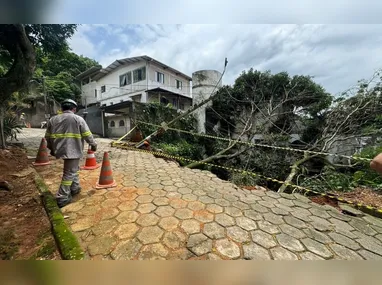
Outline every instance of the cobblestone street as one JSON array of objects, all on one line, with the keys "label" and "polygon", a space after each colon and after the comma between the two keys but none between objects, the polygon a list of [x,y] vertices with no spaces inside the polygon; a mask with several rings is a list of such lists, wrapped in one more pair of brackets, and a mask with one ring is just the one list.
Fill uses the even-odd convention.
[{"label": "cobblestone street", "polygon": [[[97,162],[101,163],[104,150],[109,152],[113,175],[118,187],[105,190],[96,190],[95,186],[100,174],[100,168],[93,170],[80,170],[82,193],[70,204],[62,209],[67,222],[80,241],[89,259],[207,259],[302,260],[336,259],[349,260],[365,259],[372,260],[382,260],[382,220],[365,214],[359,217],[346,215],[329,206],[321,206],[300,195],[279,194],[261,190],[244,190],[205,171],[187,169],[149,154],[123,150],[110,147],[110,139],[96,139],[99,145],[97,152]],[[52,165],[35,167],[54,194],[57,190],[62,176],[62,161],[52,158]],[[19,139],[35,156],[45,130],[35,129],[24,129]]]}]

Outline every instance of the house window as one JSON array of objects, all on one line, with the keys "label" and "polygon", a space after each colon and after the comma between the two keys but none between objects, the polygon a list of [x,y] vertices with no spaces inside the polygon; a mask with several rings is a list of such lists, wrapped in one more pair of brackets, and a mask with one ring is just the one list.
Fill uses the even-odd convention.
[{"label": "house window", "polygon": [[137,69],[133,71],[133,81],[134,83],[145,80],[146,78],[146,67],[142,67],[142,68]]},{"label": "house window", "polygon": [[183,110],[184,110],[184,104],[180,104],[180,109]]},{"label": "house window", "polygon": [[110,122],[110,127],[115,127],[115,122],[113,121]]},{"label": "house window", "polygon": [[156,81],[160,83],[164,84],[164,74],[159,72],[156,72]]},{"label": "house window", "polygon": [[106,91],[106,86],[104,85],[102,86],[101,87],[101,93],[107,92]]},{"label": "house window", "polygon": [[95,91],[94,95],[95,93],[95,98],[97,98],[97,89],[93,90]]},{"label": "house window", "polygon": [[120,87],[122,87],[128,85],[132,83],[131,76],[131,72],[127,72],[129,73],[126,73],[120,76]]},{"label": "house window", "polygon": [[125,126],[124,120],[120,120],[119,123],[119,127],[121,127]]},{"label": "house window", "polygon": [[176,88],[178,89],[182,89],[182,81],[176,80]]},{"label": "house window", "polygon": [[176,108],[177,106],[177,99],[174,98],[173,101],[172,105]]}]

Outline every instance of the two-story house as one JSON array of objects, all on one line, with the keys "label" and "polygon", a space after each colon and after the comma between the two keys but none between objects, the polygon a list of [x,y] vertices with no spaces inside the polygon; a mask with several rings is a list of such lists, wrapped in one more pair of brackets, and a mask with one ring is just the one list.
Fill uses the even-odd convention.
[{"label": "two-story house", "polygon": [[[97,106],[101,108],[101,113],[102,121],[106,119],[106,123],[102,122],[103,128],[107,127],[108,131],[102,130],[102,135],[117,136],[121,136],[130,130],[131,122],[131,106],[132,102],[146,103],[159,102],[166,105],[171,104],[176,110],[188,110],[192,105],[192,99],[190,82],[192,78],[175,69],[168,66],[148,56],[140,56],[117,60],[105,68],[98,66],[93,67],[80,74],[76,78],[81,82],[82,96],[82,105],[87,107],[89,117],[91,114],[91,106]],[[93,123],[89,122],[89,128],[92,128]],[[95,128],[101,124],[97,123],[93,127]]]}]

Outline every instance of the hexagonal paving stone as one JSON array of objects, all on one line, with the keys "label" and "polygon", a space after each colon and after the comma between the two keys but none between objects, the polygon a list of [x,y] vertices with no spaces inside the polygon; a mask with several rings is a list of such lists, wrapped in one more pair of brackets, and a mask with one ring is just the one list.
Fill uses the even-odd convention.
[{"label": "hexagonal paving stone", "polygon": [[200,231],[200,223],[197,221],[193,219],[189,219],[191,220],[186,220],[182,221],[181,226],[181,228],[188,234],[192,234],[201,232]]},{"label": "hexagonal paving stone", "polygon": [[[349,222],[349,226],[350,225],[361,232],[367,235],[371,235],[372,236],[378,233],[368,224],[364,221],[360,219],[353,219],[353,220]],[[382,239],[381,240],[382,242]]]},{"label": "hexagonal paving stone", "polygon": [[87,216],[93,216],[98,212],[103,209],[102,208],[100,205],[91,205],[93,206],[88,206],[84,208],[81,210],[81,214]]},{"label": "hexagonal paving stone", "polygon": [[332,218],[328,220],[333,224],[334,224],[336,231],[341,232],[349,232],[354,230],[354,228],[346,222],[335,218]]},{"label": "hexagonal paving stone", "polygon": [[212,239],[216,239],[223,238],[225,235],[225,229],[221,226],[218,224],[214,222],[206,224],[205,224],[203,229],[203,233],[207,236]]},{"label": "hexagonal paving stone", "polygon": [[118,198],[114,198],[112,199],[107,199],[103,202],[101,203],[102,207],[107,208],[117,207],[121,202]]},{"label": "hexagonal paving stone", "polygon": [[108,200],[109,199],[118,198],[122,193],[119,191],[113,191],[106,193],[105,196]]},{"label": "hexagonal paving stone", "polygon": [[173,215],[175,211],[175,209],[170,206],[161,206],[157,208],[155,212],[158,216],[163,217],[165,217]]},{"label": "hexagonal paving stone", "polygon": [[353,250],[357,250],[361,248],[360,247],[358,243],[351,239],[343,235],[333,232],[332,232],[328,234],[332,239],[334,241],[339,244],[349,248]]},{"label": "hexagonal paving stone", "polygon": [[181,247],[183,242],[183,240],[175,233],[177,232],[167,232],[164,234],[163,241],[164,245],[171,249],[177,249]]},{"label": "hexagonal paving stone", "polygon": [[153,200],[154,199],[153,196],[149,195],[142,195],[138,197],[137,196],[136,201],[141,204],[147,203],[151,203]]},{"label": "hexagonal paving stone", "polygon": [[189,219],[193,217],[193,212],[191,210],[187,209],[177,209],[174,215],[176,217],[182,220]]},{"label": "hexagonal paving stone", "polygon": [[195,211],[194,214],[194,218],[203,223],[205,223],[212,222],[214,219],[214,215],[210,213],[206,210],[201,210],[199,211]]},{"label": "hexagonal paving stone", "polygon": [[273,236],[260,230],[255,230],[257,231],[252,231],[251,234],[252,240],[263,247],[268,249],[276,246],[277,244]]},{"label": "hexagonal paving stone", "polygon": [[174,217],[165,217],[160,220],[159,225],[160,227],[167,231],[170,231],[178,227],[179,223],[179,220]]},{"label": "hexagonal paving stone", "polygon": [[106,220],[115,218],[120,213],[118,209],[116,208],[106,208],[100,211],[96,214],[99,217],[101,217],[101,220]]},{"label": "hexagonal paving stone", "polygon": [[248,232],[237,226],[227,227],[227,236],[233,240],[240,243],[248,242],[250,239]]},{"label": "hexagonal paving stone", "polygon": [[299,208],[294,208],[290,214],[297,218],[303,221],[310,222],[308,221],[312,221],[311,220],[309,216],[311,216],[311,214],[307,209]]},{"label": "hexagonal paving stone", "polygon": [[357,239],[357,242],[365,249],[379,255],[382,255],[382,247],[380,241],[372,237],[368,236],[363,236],[359,239]]},{"label": "hexagonal paving stone", "polygon": [[258,204],[269,209],[271,209],[275,207],[275,204],[271,202],[267,201],[259,201]]},{"label": "hexagonal paving stone", "polygon": [[192,210],[195,211],[197,211],[205,209],[206,206],[202,203],[198,201],[191,201],[193,202],[189,202],[187,207]]},{"label": "hexagonal paving stone", "polygon": [[179,193],[184,194],[191,194],[192,193],[192,189],[188,188],[179,188],[178,191]]},{"label": "hexagonal paving stone", "polygon": [[286,234],[280,234],[275,237],[281,246],[294,252],[298,252],[303,251],[305,250],[303,246],[299,240],[292,237]]},{"label": "hexagonal paving stone", "polygon": [[178,209],[185,208],[187,206],[187,202],[181,199],[175,198],[174,199],[170,199],[170,206],[171,206],[176,209]]},{"label": "hexagonal paving stone", "polygon": [[308,237],[313,239],[319,242],[324,244],[332,242],[332,241],[327,234],[325,234],[313,229],[304,229],[303,231]]},{"label": "hexagonal paving stone", "polygon": [[171,180],[165,180],[160,182],[162,183],[161,184],[165,186],[170,186],[174,185],[174,182]]},{"label": "hexagonal paving stone", "polygon": [[144,188],[144,187],[148,187],[150,185],[148,184],[147,186],[139,187],[139,190],[138,188],[136,193],[139,195],[143,196],[144,195],[148,195],[152,193],[150,192],[154,191],[148,188]]},{"label": "hexagonal paving stone", "polygon": [[294,200],[293,202],[295,205],[296,206],[301,208],[308,209],[312,208],[312,205],[310,204],[308,204],[299,200]]},{"label": "hexagonal paving stone", "polygon": [[83,231],[90,228],[95,225],[95,221],[89,217],[84,217],[86,218],[82,218],[74,222],[75,223],[71,225],[71,228],[73,232],[78,232]]},{"label": "hexagonal paving stone", "polygon": [[157,196],[157,193],[163,194],[161,193],[163,192],[156,192],[156,190],[163,190],[164,186],[158,183],[159,184],[150,184],[149,188],[153,190],[154,190],[151,194],[151,195],[156,196]]},{"label": "hexagonal paving stone", "polygon": [[233,202],[232,205],[233,206],[241,210],[241,211],[250,209],[250,206],[248,204],[238,201],[237,202]]},{"label": "hexagonal paving stone", "polygon": [[314,254],[311,252],[304,252],[300,254],[301,259],[304,260],[325,260],[319,256]]},{"label": "hexagonal paving stone", "polygon": [[129,240],[120,242],[117,246],[111,253],[111,257],[115,260],[130,260],[134,258],[138,253],[142,246],[142,245],[138,240],[134,239],[133,240]]},{"label": "hexagonal paving stone", "polygon": [[182,195],[182,194],[175,192],[170,192],[166,194],[166,197],[169,198],[169,202],[173,199],[180,199]]},{"label": "hexagonal paving stone", "polygon": [[137,209],[137,211],[143,214],[145,214],[153,212],[157,207],[151,203],[146,203],[148,204],[140,204]]},{"label": "hexagonal paving stone", "polygon": [[157,205],[155,206],[160,206],[169,205],[169,199],[165,197],[160,197],[156,198],[153,200],[153,204]]},{"label": "hexagonal paving stone", "polygon": [[148,227],[144,227],[138,235],[137,238],[144,244],[156,243],[159,242],[164,232],[157,226],[150,226]]},{"label": "hexagonal paving stone", "polygon": [[311,221],[310,223],[316,230],[323,231],[329,231],[334,229],[334,226],[326,220],[315,216],[311,216],[309,217]]},{"label": "hexagonal paving stone", "polygon": [[231,259],[236,259],[240,257],[240,248],[233,242],[227,239],[224,239],[216,241],[215,246],[217,251],[222,255]]},{"label": "hexagonal paving stone", "polygon": [[371,260],[380,260],[378,261],[382,260],[382,256],[380,255],[378,255],[366,250],[361,250],[357,252],[359,253],[358,254],[362,256],[364,259]]},{"label": "hexagonal paving stone", "polygon": [[239,209],[235,207],[230,206],[228,207],[224,207],[224,212],[228,215],[232,217],[238,217],[243,215],[241,211],[240,209],[239,211]]},{"label": "hexagonal paving stone", "polygon": [[[167,193],[166,191],[162,190],[154,190],[151,194],[151,196],[156,197],[165,197]],[[162,188],[160,189],[163,189],[163,186],[161,186]],[[154,189],[153,187],[152,189]]]},{"label": "hexagonal paving stone", "polygon": [[221,225],[225,227],[232,226],[235,224],[235,220],[231,217],[226,214],[222,213],[224,214],[216,214],[215,219],[216,222]]},{"label": "hexagonal paving stone", "polygon": [[269,211],[269,209],[259,204],[253,204],[252,203],[251,208],[254,210],[259,213],[268,213]]},{"label": "hexagonal paving stone", "polygon": [[258,221],[258,225],[260,229],[270,234],[275,234],[280,233],[280,232],[279,228],[275,225],[274,225],[267,221]]},{"label": "hexagonal paving stone", "polygon": [[123,223],[131,223],[136,221],[139,215],[137,212],[133,211],[125,211],[118,215],[116,219],[117,219],[118,222]]},{"label": "hexagonal paving stone", "polygon": [[122,201],[130,201],[135,200],[138,195],[135,193],[123,192],[125,193],[122,193],[120,197],[118,198]]},{"label": "hexagonal paving stone", "polygon": [[302,239],[301,241],[307,249],[311,252],[324,258],[329,258],[333,256],[333,255],[328,249],[326,246],[320,243],[309,238],[304,238],[306,239]]},{"label": "hexagonal paving stone", "polygon": [[270,250],[271,254],[272,255],[274,260],[298,260],[298,258],[295,254],[284,248],[279,247],[275,247]]},{"label": "hexagonal paving stone", "polygon": [[216,199],[215,200],[215,204],[219,205],[223,207],[226,207],[230,205],[230,202],[228,200],[220,198]]},{"label": "hexagonal paving stone", "polygon": [[173,192],[178,190],[178,187],[174,186],[165,186],[163,190],[167,191],[168,192]]},{"label": "hexagonal paving stone", "polygon": [[282,216],[276,215],[272,213],[267,213],[263,214],[264,219],[269,222],[273,224],[278,225],[284,224],[284,222],[282,218]]},{"label": "hexagonal paving stone", "polygon": [[156,244],[152,244],[144,246],[141,251],[138,258],[140,260],[165,260],[165,258],[168,254],[168,251],[162,244],[158,243]]},{"label": "hexagonal paving stone", "polygon": [[284,219],[285,222],[290,225],[299,229],[303,229],[308,227],[307,226],[306,223],[294,217],[290,216],[285,216]]},{"label": "hexagonal paving stone", "polygon": [[300,239],[306,237],[306,234],[300,230],[294,227],[287,224],[283,224],[278,227],[282,230],[281,231],[295,238]]},{"label": "hexagonal paving stone", "polygon": [[256,221],[255,223],[253,220],[246,217],[238,217],[237,219],[236,217],[236,222],[238,226],[239,226],[245,230],[250,231],[257,229]]},{"label": "hexagonal paving stone", "polygon": [[313,207],[308,210],[312,213],[312,215],[322,218],[327,219],[331,217],[327,212],[327,211],[322,209],[322,208]]},{"label": "hexagonal paving stone", "polygon": [[151,214],[144,214],[139,217],[136,222],[138,224],[142,226],[152,226],[157,224],[159,220],[159,217],[153,213],[149,213]]},{"label": "hexagonal paving stone", "polygon": [[137,232],[138,232],[139,228],[136,224],[132,223],[128,223],[130,224],[126,224],[120,225],[114,233],[119,239],[122,239],[133,238]]},{"label": "hexagonal paving stone", "polygon": [[253,210],[246,210],[243,212],[244,216],[245,216],[255,221],[259,221],[263,219],[262,215],[259,213]]},{"label": "hexagonal paving stone", "polygon": [[199,196],[198,198],[198,202],[199,201],[205,204],[210,204],[214,203],[214,199],[210,197],[206,196]]},{"label": "hexagonal paving stone", "polygon": [[118,223],[116,220],[112,219],[113,220],[108,220],[102,221],[93,226],[91,230],[92,231],[94,235],[98,236],[99,235],[103,235],[111,233],[115,230],[118,225]]},{"label": "hexagonal paving stone", "polygon": [[286,206],[291,207],[295,206],[294,205],[294,202],[292,200],[284,198],[280,198],[278,199],[278,203],[279,203]]},{"label": "hexagonal paving stone", "polygon": [[112,251],[113,247],[117,242],[116,238],[114,237],[106,236],[103,236],[96,238],[88,245],[88,249],[89,253],[91,256],[98,255],[108,255]]},{"label": "hexagonal paving stone", "polygon": [[330,247],[338,257],[338,259],[345,260],[362,260],[364,259],[355,252],[341,245],[337,244],[331,244]]},{"label": "hexagonal paving stone", "polygon": [[195,195],[193,194],[184,194],[186,195],[182,195],[182,199],[189,202],[190,201],[195,201],[199,198]]},{"label": "hexagonal paving stone", "polygon": [[222,213],[223,211],[223,207],[220,206],[215,204],[208,204],[206,208],[209,212],[217,214],[218,213]]},{"label": "hexagonal paving stone", "polygon": [[250,244],[248,245],[243,245],[244,259],[251,260],[269,260],[271,259],[269,254],[267,250],[263,248],[258,245],[254,244]]},{"label": "hexagonal paving stone", "polygon": [[279,215],[284,216],[290,215],[289,214],[289,212],[284,209],[280,208],[276,206],[275,206],[271,208],[271,211],[275,214],[281,216]]}]

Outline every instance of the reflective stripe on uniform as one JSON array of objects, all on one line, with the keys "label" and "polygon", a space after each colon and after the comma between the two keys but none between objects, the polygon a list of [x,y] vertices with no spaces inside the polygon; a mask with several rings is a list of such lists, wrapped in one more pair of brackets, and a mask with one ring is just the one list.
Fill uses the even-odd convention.
[{"label": "reflective stripe on uniform", "polygon": [[86,131],[88,132],[85,132],[81,134],[83,136],[81,137],[86,137],[92,135],[91,131]]},{"label": "reflective stripe on uniform", "polygon": [[71,186],[72,185],[72,181],[70,180],[62,180],[61,183],[62,186]]},{"label": "reflective stripe on uniform", "polygon": [[63,134],[49,134],[49,135],[47,134],[48,137],[53,138],[73,138],[82,139],[81,134],[70,133],[67,133]]}]

